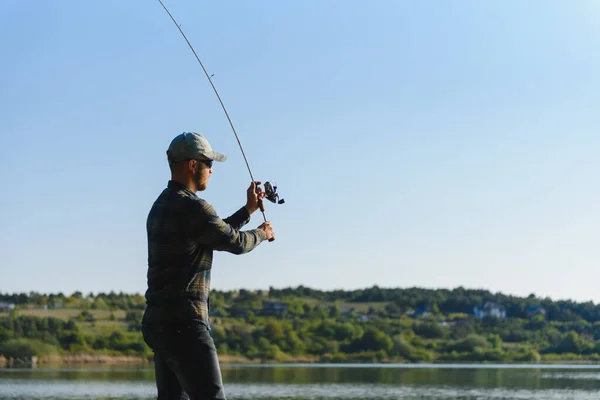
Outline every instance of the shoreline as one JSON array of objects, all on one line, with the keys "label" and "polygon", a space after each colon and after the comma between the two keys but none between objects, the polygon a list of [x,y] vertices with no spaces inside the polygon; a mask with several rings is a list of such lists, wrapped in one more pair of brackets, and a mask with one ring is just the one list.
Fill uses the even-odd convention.
[{"label": "shoreline", "polygon": [[[536,362],[479,362],[475,361],[453,362],[409,362],[394,360],[375,362],[348,361],[344,362],[328,362],[320,361],[318,357],[296,357],[278,361],[257,359],[250,359],[241,356],[225,355],[219,355],[219,361],[223,366],[232,365],[303,365],[334,366],[338,365],[351,366],[390,365],[401,365],[409,367],[432,366],[438,366],[442,368],[446,366],[484,366],[493,368],[495,366],[546,366],[550,367],[559,366],[600,366],[600,362],[591,360],[540,360]],[[0,369],[19,368],[60,367],[145,367],[151,367],[154,362],[150,359],[138,356],[83,354],[70,354],[68,355],[56,355],[41,357],[26,357],[14,359],[0,355]]]},{"label": "shoreline", "polygon": [[[82,365],[113,366],[151,366],[154,362],[146,357],[136,356],[114,355],[90,354],[70,354],[66,355],[55,355],[39,357],[35,356],[31,357],[7,358],[0,354],[0,368],[10,368],[20,366],[29,367],[52,366]],[[252,360],[242,356],[226,355],[218,355],[220,364],[261,364],[265,361],[258,359]],[[299,363],[314,364],[318,363],[318,358],[298,357],[287,359],[283,362],[276,363],[291,363],[295,364]],[[268,363],[275,363],[273,360]]]}]

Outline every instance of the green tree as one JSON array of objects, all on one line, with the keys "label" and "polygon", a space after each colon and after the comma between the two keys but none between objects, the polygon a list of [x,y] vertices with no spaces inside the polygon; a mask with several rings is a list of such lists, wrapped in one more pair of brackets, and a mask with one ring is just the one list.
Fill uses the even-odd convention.
[{"label": "green tree", "polygon": [[415,351],[412,345],[407,341],[406,341],[402,335],[396,335],[392,338],[393,342],[393,346],[390,352],[390,355],[402,357],[406,359],[411,359]]},{"label": "green tree", "polygon": [[80,331],[76,330],[67,330],[61,332],[58,338],[60,344],[62,348],[71,351],[76,351],[86,349],[87,345],[84,335]]},{"label": "green tree", "polygon": [[306,349],[306,346],[302,340],[301,340],[296,332],[292,330],[288,330],[287,335],[286,342],[287,340],[287,346],[292,355],[299,355],[304,353]]},{"label": "green tree", "polygon": [[267,338],[272,342],[277,341],[284,338],[285,337],[284,332],[280,324],[277,320],[270,320],[266,323],[265,327],[265,331],[264,331]]},{"label": "green tree", "polygon": [[495,334],[490,334],[487,338],[488,343],[494,348],[501,348],[503,343],[503,342],[499,335]]},{"label": "green tree", "polygon": [[266,352],[269,348],[271,345],[270,341],[266,338],[264,337],[260,337],[258,340],[257,345],[258,349],[263,352]]},{"label": "green tree", "polygon": [[334,303],[329,309],[329,317],[332,318],[336,318],[340,316],[340,309],[337,303]]},{"label": "green tree", "polygon": [[91,307],[92,309],[105,310],[109,309],[108,305],[107,304],[104,299],[98,297],[94,300]]},{"label": "green tree", "polygon": [[213,339],[216,343],[224,342],[225,341],[227,337],[226,333],[225,328],[219,325],[213,325],[211,331],[211,335]]},{"label": "green tree", "polygon": [[444,332],[443,328],[439,323],[435,322],[419,322],[414,325],[413,329],[416,334],[425,338],[433,339],[434,338],[441,338],[444,336]]},{"label": "green tree", "polygon": [[566,334],[558,345],[555,350],[556,353],[573,353],[577,354],[581,352],[585,348],[592,347],[584,341],[586,340],[581,339],[577,333],[573,331],[571,331]]},{"label": "green tree", "polygon": [[382,350],[387,351],[391,350],[393,346],[393,342],[391,338],[386,334],[380,330],[373,327],[368,327],[365,332],[361,338],[356,340],[351,343],[351,348],[355,351],[375,351]]}]

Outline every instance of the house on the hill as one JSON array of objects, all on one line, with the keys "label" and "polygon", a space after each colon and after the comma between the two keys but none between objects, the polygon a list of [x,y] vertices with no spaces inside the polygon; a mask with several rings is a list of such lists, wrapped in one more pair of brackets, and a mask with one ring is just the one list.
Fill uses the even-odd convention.
[{"label": "house on the hill", "polygon": [[3,302],[4,301],[0,302],[0,312],[9,312],[15,308],[15,303]]},{"label": "house on the hill", "polygon": [[531,305],[526,308],[525,311],[528,317],[532,317],[536,315],[545,315],[546,311],[542,306],[538,305]]},{"label": "house on the hill", "polygon": [[232,308],[228,310],[229,316],[229,317],[236,318],[246,318],[248,315],[249,310],[245,308]]},{"label": "house on the hill", "polygon": [[369,320],[376,319],[378,316],[378,314],[376,310],[371,307],[368,311],[367,313],[359,313],[359,319],[364,322],[368,321]]},{"label": "house on the hill", "polygon": [[412,313],[408,313],[406,314],[414,318],[427,318],[431,315],[431,311],[430,307],[425,305],[421,305],[416,308]]},{"label": "house on the hill", "polygon": [[264,301],[262,311],[262,315],[267,316],[282,316],[287,314],[288,310],[288,304],[284,302]]},{"label": "house on the hill", "polygon": [[476,317],[480,319],[487,317],[501,318],[502,319],[506,317],[506,311],[505,307],[496,303],[492,302],[486,302],[483,306],[479,305],[474,307],[473,312]]},{"label": "house on the hill", "polygon": [[356,314],[356,312],[355,308],[351,307],[353,308],[344,308],[340,310],[340,315],[344,316],[345,317],[350,317],[355,314]]}]

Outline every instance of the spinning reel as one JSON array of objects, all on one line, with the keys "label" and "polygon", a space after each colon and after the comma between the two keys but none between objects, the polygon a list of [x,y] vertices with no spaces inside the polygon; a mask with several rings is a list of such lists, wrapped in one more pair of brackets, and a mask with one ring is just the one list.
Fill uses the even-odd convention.
[{"label": "spinning reel", "polygon": [[277,191],[277,187],[276,182],[268,182],[268,181],[264,183],[265,193],[265,197],[270,201],[274,203],[280,204],[284,204],[285,200],[284,199],[280,199],[278,194]]},{"label": "spinning reel", "polygon": [[[268,181],[264,183],[265,192],[265,198],[273,203],[280,204],[284,204],[284,199],[280,199],[277,190],[277,186],[275,182],[268,182]],[[259,199],[259,208],[263,213],[263,218],[265,218],[266,223],[266,218],[264,215],[264,206],[262,200],[263,199]],[[276,239],[272,238],[268,240],[271,241],[270,242]]]}]

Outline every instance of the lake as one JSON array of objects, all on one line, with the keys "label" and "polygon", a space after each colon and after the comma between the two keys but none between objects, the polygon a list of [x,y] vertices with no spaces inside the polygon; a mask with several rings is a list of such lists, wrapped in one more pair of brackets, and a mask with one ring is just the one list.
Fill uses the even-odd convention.
[{"label": "lake", "polygon": [[[328,399],[351,400],[363,399],[444,400],[547,400],[562,399],[583,400],[600,398],[600,366],[531,365],[327,365],[222,365],[226,392],[229,400],[241,399],[250,400],[275,399],[305,400],[312,399]],[[0,369],[0,400],[73,400],[77,399],[94,400],[112,400],[155,399],[154,370],[146,368],[68,368]]]}]

